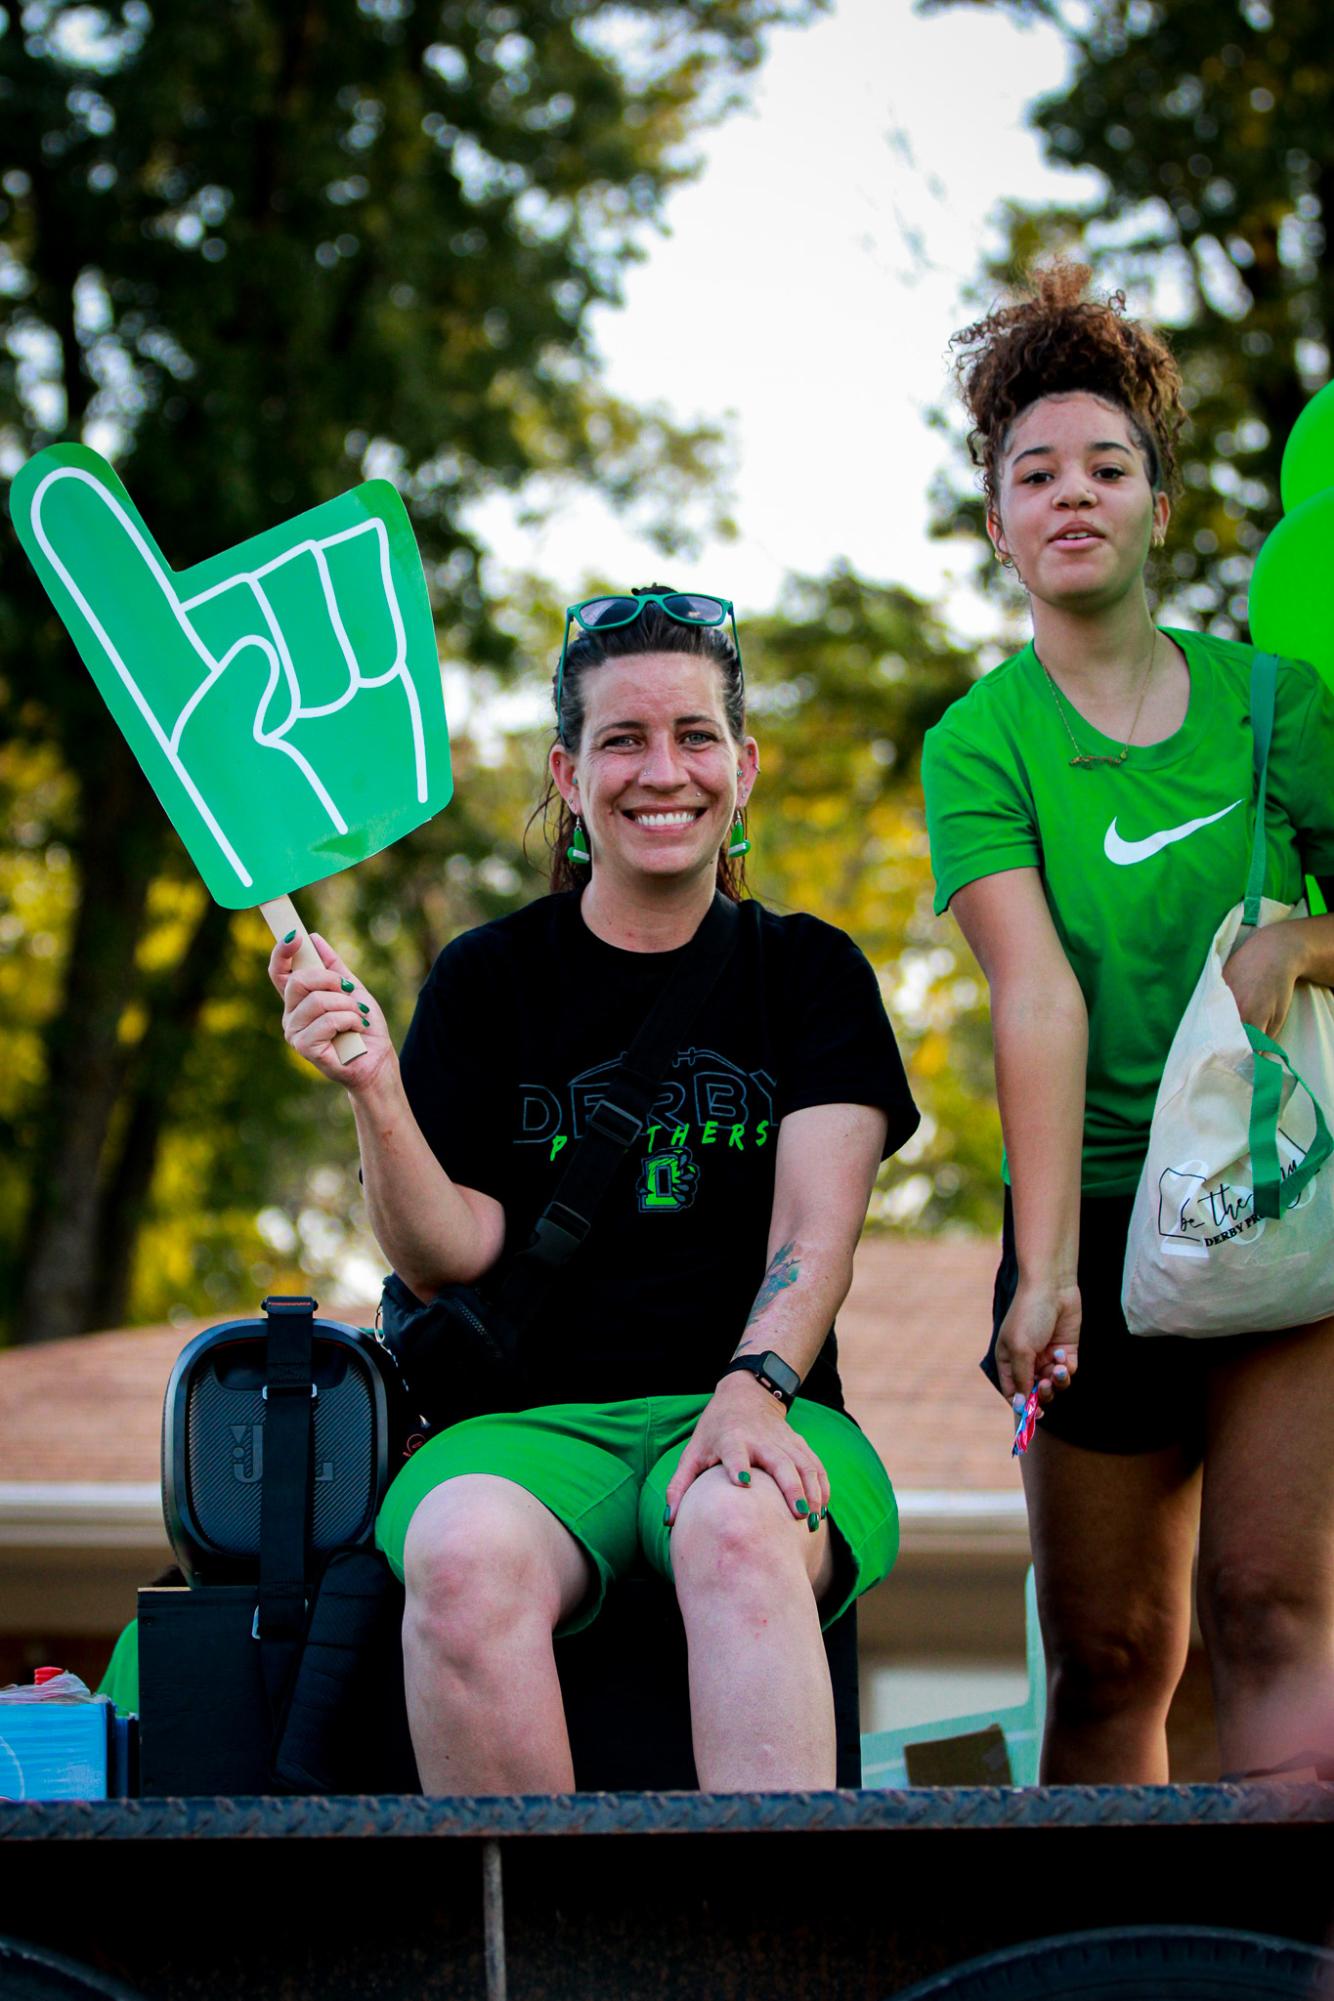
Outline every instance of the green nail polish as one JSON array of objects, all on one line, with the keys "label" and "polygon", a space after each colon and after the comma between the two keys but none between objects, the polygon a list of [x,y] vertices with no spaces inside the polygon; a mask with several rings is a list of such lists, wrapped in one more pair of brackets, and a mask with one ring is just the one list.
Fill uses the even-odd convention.
[{"label": "green nail polish", "polygon": [[747,1470],[743,1470],[737,1474],[738,1485],[749,1486],[751,1479],[751,1473]]},{"label": "green nail polish", "polygon": [[358,1006],[363,1015],[369,1018],[371,1010],[368,1004],[363,1002],[359,1002]]},{"label": "green nail polish", "polygon": [[807,1516],[810,1512],[809,1504],[803,1496],[795,1502],[796,1512],[799,1516]]},{"label": "green nail polish", "polygon": [[812,1512],[807,1519],[807,1525],[808,1529],[811,1533],[818,1531],[820,1524],[820,1516],[816,1513]]},{"label": "green nail polish", "polygon": [[285,943],[290,943],[296,938],[296,930],[294,929],[285,934],[283,941]]},{"label": "green nail polish", "polygon": [[828,1506],[824,1506],[820,1512],[822,1520],[828,1517],[829,1511]]},{"label": "green nail polish", "polygon": [[670,1527],[671,1521],[671,1509],[670,1504],[664,1507],[663,1514],[663,1524]]},{"label": "green nail polish", "polygon": [[345,978],[340,981],[341,990],[346,993],[350,993],[354,991],[354,982]]}]

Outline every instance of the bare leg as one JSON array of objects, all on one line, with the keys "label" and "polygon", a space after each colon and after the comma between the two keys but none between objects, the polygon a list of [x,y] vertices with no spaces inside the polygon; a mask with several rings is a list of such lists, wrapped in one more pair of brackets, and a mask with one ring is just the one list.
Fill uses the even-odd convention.
[{"label": "bare leg", "polygon": [[553,1629],[576,1609],[593,1585],[591,1564],[578,1543],[542,1504],[515,1483],[487,1474],[449,1479],[427,1496],[411,1518],[405,1545],[404,1665],[409,1723],[423,1790],[427,1794],[535,1793],[572,1790],[574,1784],[570,1750],[552,1646]]},{"label": "bare leg", "polygon": [[1334,1408],[1334,1322],[1334,1317],[1272,1341],[1212,1372],[1199,1579],[1199,1608],[1213,1679],[1223,1770],[1262,1770],[1312,1749],[1334,1757],[1334,1480],[1330,1472],[1329,1420]]},{"label": "bare leg", "polygon": [[1168,1706],[1184,1666],[1189,1640],[1190,1579],[1198,1515],[1199,1479],[1177,1448],[1130,1456],[1093,1452],[1038,1429],[1023,1470],[1048,1671],[1048,1718],[1041,1775],[1049,1783],[1155,1783],[1168,1778],[1165,1724]]},{"label": "bare leg", "polygon": [[830,1788],[835,1784],[835,1733],[832,1692],[819,1624],[818,1600],[832,1580],[833,1560],[828,1528],[813,1533],[793,1517],[776,1483],[757,1467],[750,1488],[735,1487],[718,1466],[695,1479],[682,1501],[672,1539],[673,1572],[687,1634],[695,1760],[701,1787],[708,1792]]}]

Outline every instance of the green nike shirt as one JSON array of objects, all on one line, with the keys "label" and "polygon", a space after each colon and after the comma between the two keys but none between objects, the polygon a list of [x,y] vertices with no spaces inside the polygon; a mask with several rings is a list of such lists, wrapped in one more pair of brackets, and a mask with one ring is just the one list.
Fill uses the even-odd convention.
[{"label": "green nike shirt", "polygon": [[[1032,643],[987,675],[953,705],[924,741],[923,774],[938,913],[969,881],[1029,865],[1039,869],[1054,923],[1088,1005],[1089,1041],[1083,1180],[1085,1193],[1133,1193],[1142,1166],[1156,1094],[1168,1049],[1219,922],[1244,894],[1254,822],[1252,740],[1249,719],[1251,647],[1217,637],[1163,628],[1184,652],[1192,685],[1183,727],[1159,744],[1132,747],[1123,765],[1071,767],[1071,742]],[[1310,665],[1285,660],[1280,667],[1268,791],[1266,895],[1291,903],[1301,895],[1303,873],[1334,873],[1334,695]],[[1065,714],[1081,750],[1115,756],[1121,748],[1065,704]]]}]

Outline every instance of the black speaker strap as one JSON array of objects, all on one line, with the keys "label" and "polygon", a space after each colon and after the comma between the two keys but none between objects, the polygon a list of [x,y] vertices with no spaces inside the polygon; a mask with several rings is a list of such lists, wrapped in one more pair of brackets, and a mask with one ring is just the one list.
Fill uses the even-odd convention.
[{"label": "black speaker strap", "polygon": [[254,1632],[258,1640],[269,1699],[276,1713],[304,1636],[306,1620],[308,1549],[310,1528],[314,1392],[312,1352],[316,1301],[308,1297],[269,1297],[262,1303],[267,1320],[264,1401],[263,1477],[261,1486],[259,1587]]},{"label": "black speaker strap", "polygon": [[681,1039],[688,1035],[719,979],[737,940],[738,905],[719,892],[673,973],[663,985],[617,1069],[608,1080],[607,1095],[591,1110],[585,1130],[568,1154],[565,1170],[550,1202],[538,1220],[531,1240],[512,1262],[500,1288],[497,1304],[520,1331],[533,1321],[554,1274],[580,1247],[627,1151],[645,1129],[662,1076]]}]

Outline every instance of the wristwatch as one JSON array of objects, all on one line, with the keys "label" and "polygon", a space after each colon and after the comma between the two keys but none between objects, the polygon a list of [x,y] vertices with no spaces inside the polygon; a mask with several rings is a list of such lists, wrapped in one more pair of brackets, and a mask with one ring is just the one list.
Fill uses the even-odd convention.
[{"label": "wristwatch", "polygon": [[735,1357],[722,1372],[724,1376],[741,1370],[753,1374],[761,1385],[781,1402],[785,1408],[790,1408],[801,1386],[802,1378],[782,1356],[773,1351]]}]

